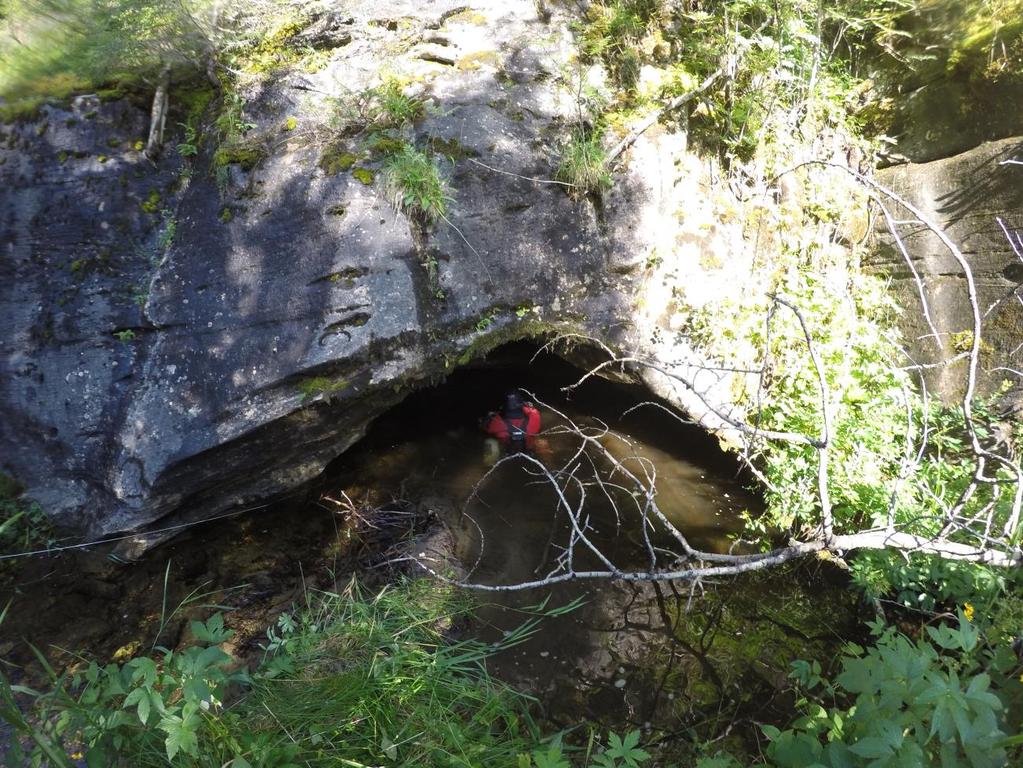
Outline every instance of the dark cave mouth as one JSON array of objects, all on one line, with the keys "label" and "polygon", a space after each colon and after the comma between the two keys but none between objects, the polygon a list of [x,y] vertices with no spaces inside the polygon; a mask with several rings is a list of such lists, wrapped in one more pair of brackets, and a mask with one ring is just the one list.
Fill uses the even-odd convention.
[{"label": "dark cave mouth", "polygon": [[695,423],[685,421],[685,415],[638,384],[595,376],[566,392],[590,370],[575,363],[582,360],[594,366],[598,360],[587,347],[560,354],[542,340],[528,339],[505,343],[484,356],[452,371],[442,382],[416,390],[372,421],[363,438],[327,466],[318,485],[335,481],[355,459],[440,430],[461,429],[471,435],[476,433],[480,418],[491,411],[498,411],[508,390],[519,389],[534,395],[543,414],[545,405],[598,419],[614,431],[657,448],[660,452],[705,467],[709,473],[738,479],[746,487],[755,487],[755,481],[735,455],[723,450],[717,438]]}]

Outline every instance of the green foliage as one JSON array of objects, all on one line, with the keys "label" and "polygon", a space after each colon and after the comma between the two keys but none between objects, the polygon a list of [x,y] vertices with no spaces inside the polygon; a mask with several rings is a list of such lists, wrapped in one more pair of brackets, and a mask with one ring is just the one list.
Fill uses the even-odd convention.
[{"label": "green foliage", "polygon": [[[607,744],[594,754],[595,745],[592,736],[583,763],[574,763],[587,768],[637,768],[651,758],[648,752],[639,747],[640,733],[637,729],[621,737],[614,733],[609,733]],[[518,764],[519,768],[572,768],[571,751],[566,749],[560,738],[556,738],[543,748],[534,750],[528,755],[521,755]]]},{"label": "green foliage", "polygon": [[198,155],[197,132],[194,126],[190,123],[182,123],[181,126],[185,135],[183,141],[177,144],[176,148],[179,154],[183,157],[190,157]]},{"label": "green foliage", "polygon": [[41,113],[41,107],[48,102],[45,96],[25,96],[0,105],[0,123],[6,123],[35,120]]},{"label": "green foliage", "polygon": [[[255,673],[232,672],[233,661],[219,646],[232,638],[220,614],[190,625],[195,645],[102,667],[92,662],[70,678],[54,676],[54,690],[44,693],[9,686],[0,678],[0,716],[29,738],[34,722],[39,737],[31,752],[33,766],[48,754],[53,765],[70,765],[61,746],[80,745],[88,765],[175,766],[190,768],[383,765],[517,768],[524,765],[552,765],[530,717],[527,700],[487,676],[486,658],[525,641],[543,617],[572,609],[535,609],[533,618],[495,644],[448,640],[452,622],[471,607],[461,594],[424,579],[367,596],[353,583],[342,593],[311,593],[297,614],[282,614],[266,634],[264,662]],[[621,739],[612,735],[607,748],[588,764],[604,768],[634,768],[646,759],[635,732]],[[16,707],[5,706],[14,691],[35,698],[33,715],[26,720]]]},{"label": "green foliage", "polygon": [[474,328],[477,332],[482,332],[488,329],[493,323],[496,317],[496,311],[491,311],[484,315],[475,323]]},{"label": "green foliage", "polygon": [[136,339],[136,335],[133,329],[125,329],[113,333],[113,336],[120,341],[126,343],[130,342]]},{"label": "green foliage", "polygon": [[617,87],[627,92],[637,85],[642,64],[642,54],[639,48],[640,42],[648,34],[648,26],[662,4],[656,0],[607,0],[594,3],[589,7],[585,22],[580,28],[580,46],[585,57],[602,61]]},{"label": "green foliage", "polygon": [[[802,702],[805,714],[787,731],[764,727],[765,734],[772,740],[767,755],[780,768],[818,763],[830,767],[925,765],[994,767],[1006,764],[1003,704],[992,688],[992,677],[983,670],[979,630],[960,613],[958,626],[927,627],[928,639],[914,642],[890,628],[872,627],[878,636],[875,646],[867,649],[851,646],[841,662],[842,668],[833,685],[820,677],[819,667],[802,662],[794,665],[793,676],[809,694]],[[849,701],[848,706],[824,706],[812,692],[821,692],[825,701]]]},{"label": "green foliage", "polygon": [[222,614],[216,614],[205,622],[192,622],[192,631],[200,644],[176,652],[164,648],[160,658],[138,657],[122,665],[112,664],[102,667],[93,662],[69,679],[54,679],[54,691],[37,695],[37,703],[46,719],[52,723],[55,738],[72,738],[83,743],[88,765],[113,765],[118,760],[128,760],[134,765],[179,764],[174,759],[180,755],[192,758],[195,765],[200,757],[199,736],[221,709],[229,686],[248,680],[246,673],[227,671],[231,657],[217,646],[233,636],[233,631],[225,629]]},{"label": "green foliage", "polygon": [[574,131],[570,139],[562,149],[560,162],[556,175],[557,179],[571,185],[572,195],[583,196],[590,194],[600,194],[610,188],[612,182],[599,132],[580,128]]},{"label": "green foliage", "polygon": [[141,209],[145,212],[151,214],[155,214],[160,210],[161,202],[161,196],[159,191],[155,189],[152,189],[146,198],[140,205]]},{"label": "green foliage", "polygon": [[386,190],[395,207],[410,216],[426,222],[445,217],[447,206],[451,199],[447,184],[441,176],[435,160],[425,152],[406,144],[400,151],[385,158],[383,165],[383,177]]},{"label": "green foliage", "polygon": [[[1006,645],[994,646],[985,643],[982,629],[960,610],[957,623],[926,627],[926,637],[914,641],[879,622],[870,625],[876,644],[866,649],[851,643],[840,661],[841,670],[832,683],[826,679],[818,662],[796,661],[791,676],[802,693],[797,704],[803,714],[784,730],[764,724],[760,727],[770,743],[766,751],[767,764],[779,768],[804,768],[811,765],[827,768],[891,768],[911,766],[994,768],[1008,764],[1006,732],[1019,725],[1006,719],[1006,713],[1018,707],[1022,693],[1018,660]],[[697,768],[733,768],[741,764],[724,752],[697,762]]]},{"label": "green foliage", "polygon": [[916,553],[905,557],[894,553],[882,552],[862,552],[851,562],[851,573],[855,584],[871,598],[879,598],[891,594],[898,603],[907,608],[924,610],[930,612],[955,610],[956,606],[965,603],[988,605],[1015,581],[1012,574],[1003,569]]},{"label": "green foliage", "polygon": [[[577,29],[582,58],[602,62],[616,91],[617,109],[627,115],[630,109],[657,105],[692,88],[721,67],[726,58],[742,56],[741,64],[728,70],[713,88],[688,107],[685,125],[699,143],[720,153],[729,160],[748,160],[778,127],[775,120],[802,106],[813,95],[824,96],[840,111],[857,84],[848,72],[864,49],[892,51],[892,40],[904,33],[897,29],[898,22],[916,0],[844,0],[838,3],[819,3],[814,0],[785,0],[770,4],[754,0],[733,0],[729,2],[670,4],[654,0],[601,0],[592,4]],[[654,77],[649,86],[639,83],[644,66],[652,67]]]},{"label": "green foliage", "polygon": [[107,83],[116,83],[122,88],[135,88],[143,81],[153,81],[162,66],[168,65],[182,72],[192,73],[198,70],[215,45],[205,0],[185,0],[179,3],[165,3],[154,0],[17,0],[10,12],[9,26],[19,32],[0,37],[0,93],[9,98],[28,96],[52,96],[60,98]]},{"label": "green foliage", "polygon": [[0,472],[0,554],[11,554],[47,546],[53,541],[53,530],[43,510],[37,503],[21,499],[21,489],[17,482],[10,476]]},{"label": "green foliage", "polygon": [[[229,165],[237,165],[246,171],[252,170],[267,157],[267,150],[261,141],[245,137],[256,125],[247,121],[244,116],[245,101],[237,92],[229,91],[223,97],[220,110],[214,122],[219,140],[219,145],[213,155],[214,173],[222,172]],[[223,189],[226,185],[226,180],[218,175],[218,185]]]},{"label": "green foliage", "polygon": [[331,141],[350,136],[362,134],[377,134],[381,132],[399,132],[410,127],[425,115],[425,104],[421,99],[407,94],[401,81],[393,78],[385,78],[378,86],[362,91],[326,99],[325,126]]},{"label": "green foliage", "polygon": [[296,4],[293,8],[282,8],[281,15],[270,20],[258,35],[250,35],[246,45],[241,46],[233,55],[234,60],[246,73],[263,75],[275,72],[295,64],[310,52],[295,45],[293,39],[308,23],[308,15],[302,7]]},{"label": "green foliage", "polygon": [[370,92],[372,122],[378,127],[387,128],[401,128],[411,125],[422,117],[425,111],[425,104],[419,99],[406,95],[400,82],[394,79],[387,79],[379,86]]}]

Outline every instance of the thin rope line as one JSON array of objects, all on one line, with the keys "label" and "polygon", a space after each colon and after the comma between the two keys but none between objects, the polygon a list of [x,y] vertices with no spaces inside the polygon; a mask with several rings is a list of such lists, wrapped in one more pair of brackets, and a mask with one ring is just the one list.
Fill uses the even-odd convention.
[{"label": "thin rope line", "polygon": [[494,172],[505,175],[541,184],[553,184],[573,188],[578,185],[558,180],[530,177],[493,167],[477,160],[472,158],[467,158],[470,162]]},{"label": "thin rope line", "polygon": [[269,507],[269,503],[257,506],[246,508],[214,517],[188,523],[184,523],[150,531],[144,531],[127,534],[120,536],[81,543],[18,553],[0,555],[0,561],[85,548],[124,540],[132,538],[157,534],[191,527],[231,517]]}]

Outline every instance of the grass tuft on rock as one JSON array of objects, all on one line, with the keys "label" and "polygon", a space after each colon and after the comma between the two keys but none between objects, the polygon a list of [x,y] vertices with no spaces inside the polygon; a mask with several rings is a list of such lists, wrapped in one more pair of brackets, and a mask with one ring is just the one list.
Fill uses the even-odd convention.
[{"label": "grass tuft on rock", "polygon": [[435,160],[425,152],[406,144],[400,151],[387,157],[383,164],[383,176],[386,190],[395,207],[407,215],[429,222],[446,216],[448,203],[451,199],[446,181],[441,176]]},{"label": "grass tuft on rock", "polygon": [[607,164],[606,155],[601,143],[599,135],[595,132],[578,129],[572,136],[562,149],[561,159],[556,176],[558,180],[571,184],[573,196],[584,196],[588,194],[600,194],[611,187],[612,181]]}]

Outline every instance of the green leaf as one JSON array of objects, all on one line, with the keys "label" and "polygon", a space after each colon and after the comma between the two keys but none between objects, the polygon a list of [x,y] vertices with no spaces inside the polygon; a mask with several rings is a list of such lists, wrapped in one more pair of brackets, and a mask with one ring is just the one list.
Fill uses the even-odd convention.
[{"label": "green leaf", "polygon": [[158,727],[167,733],[165,744],[168,760],[172,761],[179,751],[195,757],[198,753],[198,744],[195,730],[196,722],[193,715],[185,718],[174,715],[168,715],[161,720]]},{"label": "green leaf", "polygon": [[137,707],[137,715],[142,724],[146,725],[150,714],[151,702],[150,697],[151,691],[143,686],[132,690],[125,699],[122,706],[126,709],[133,707]]},{"label": "green leaf", "polygon": [[196,660],[194,670],[196,674],[201,674],[210,668],[230,661],[231,657],[217,646],[212,646],[202,650]]},{"label": "green leaf", "polygon": [[850,751],[862,757],[869,758],[879,758],[886,757],[892,754],[893,750],[886,740],[878,737],[866,737],[849,746]]},{"label": "green leaf", "polygon": [[563,755],[561,744],[552,744],[546,752],[538,750],[534,751],[532,755],[536,768],[571,768],[570,765]]},{"label": "green leaf", "polygon": [[88,768],[107,768],[111,763],[104,749],[99,745],[94,745],[87,750],[85,757]]}]

